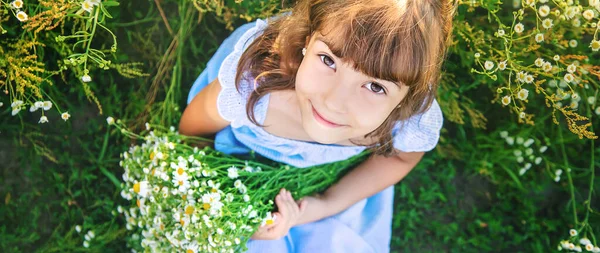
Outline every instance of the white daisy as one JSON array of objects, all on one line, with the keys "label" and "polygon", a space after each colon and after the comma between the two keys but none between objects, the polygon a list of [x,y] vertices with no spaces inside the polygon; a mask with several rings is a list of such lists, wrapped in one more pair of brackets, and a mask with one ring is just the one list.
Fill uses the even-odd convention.
[{"label": "white daisy", "polygon": [[552,66],[550,62],[544,62],[544,64],[542,66],[542,70],[546,72],[550,72],[552,70]]},{"label": "white daisy", "polygon": [[514,30],[515,32],[519,34],[523,32],[524,30],[524,25],[521,23],[519,23],[515,25]]},{"label": "white daisy", "polygon": [[570,73],[574,73],[576,70],[577,69],[575,65],[574,64],[570,64],[567,68],[567,71]]},{"label": "white daisy", "polygon": [[136,182],[133,186],[133,191],[142,197],[147,197],[147,195],[150,190],[149,182],[147,181],[143,181],[139,182]]},{"label": "white daisy", "polygon": [[535,41],[538,43],[540,43],[544,41],[544,34],[540,33],[539,33],[535,35]]},{"label": "white daisy", "polygon": [[52,102],[50,101],[43,101],[43,106],[42,108],[46,111],[50,110],[52,106]]},{"label": "white daisy", "polygon": [[21,22],[24,22],[28,20],[28,16],[25,12],[21,11],[17,12],[16,15],[17,19]]},{"label": "white daisy", "polygon": [[577,232],[575,229],[570,229],[569,232],[570,236],[577,236],[578,233]]},{"label": "white daisy", "polygon": [[545,17],[550,14],[550,9],[548,5],[543,5],[539,7],[538,12],[541,17]]},{"label": "white daisy", "polygon": [[239,176],[238,171],[238,169],[232,166],[233,167],[228,168],[228,177],[232,179],[234,179],[238,177]]},{"label": "white daisy", "polygon": [[61,114],[61,118],[65,121],[67,121],[70,117],[71,115],[67,112],[65,112]]},{"label": "white daisy", "polygon": [[591,21],[595,16],[595,14],[593,10],[589,9],[585,11],[582,14],[583,17],[589,21]]},{"label": "white daisy", "polygon": [[511,97],[507,95],[506,97],[505,95],[502,99],[502,104],[505,106],[509,104],[510,104],[511,100]]},{"label": "white daisy", "polygon": [[19,9],[23,7],[23,1],[21,0],[16,0],[12,2],[11,1],[11,6],[14,8]]},{"label": "white daisy", "polygon": [[494,67],[494,63],[493,62],[488,60],[488,62],[487,60],[484,64],[484,66],[486,70],[490,70]]},{"label": "white daisy", "polygon": [[106,120],[108,124],[109,125],[110,125],[114,124],[115,120],[114,122],[114,118],[109,116],[109,118],[108,116]]},{"label": "white daisy", "polygon": [[498,69],[503,70],[507,67],[507,63],[506,61],[502,61],[498,63]]},{"label": "white daisy", "polygon": [[517,97],[521,100],[526,100],[528,96],[529,92],[527,89],[522,89],[518,92]]},{"label": "white daisy", "polygon": [[573,81],[574,80],[574,76],[570,73],[567,73],[566,75],[565,73],[564,80],[569,83]]},{"label": "white daisy", "polygon": [[569,46],[573,48],[577,47],[578,43],[577,40],[573,40],[575,39],[569,41]]},{"label": "white daisy", "polygon": [[537,58],[534,62],[534,64],[538,67],[542,67],[545,61],[541,58]]},{"label": "white daisy", "polygon": [[592,40],[591,44],[590,42],[590,46],[592,50],[593,51],[598,51],[600,48],[600,41],[596,40]]},{"label": "white daisy", "polygon": [[92,12],[94,5],[90,0],[85,0],[87,1],[82,2],[82,9],[90,13]]},{"label": "white daisy", "polygon": [[545,29],[549,29],[552,28],[553,25],[553,21],[550,19],[547,18],[542,21],[542,25]]},{"label": "white daisy", "polygon": [[92,80],[90,76],[86,74],[82,76],[81,79],[83,82],[87,82],[86,83],[91,81]]},{"label": "white daisy", "polygon": [[41,116],[39,122],[37,122],[41,124],[42,123],[46,123],[48,122],[48,118],[45,116]]}]

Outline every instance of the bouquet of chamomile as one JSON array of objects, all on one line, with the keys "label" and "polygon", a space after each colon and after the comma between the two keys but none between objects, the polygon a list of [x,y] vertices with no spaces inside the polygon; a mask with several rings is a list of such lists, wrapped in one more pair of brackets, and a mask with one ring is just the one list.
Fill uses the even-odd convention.
[{"label": "bouquet of chamomile", "polygon": [[243,158],[227,155],[217,151],[210,147],[198,148],[198,144],[206,141],[206,139],[181,135],[177,133],[173,127],[167,129],[163,127],[146,124],[146,131],[136,134],[128,130],[120,123],[109,117],[108,122],[121,130],[121,133],[139,140],[140,144],[131,146],[128,151],[123,153],[120,165],[124,170],[121,196],[130,202],[130,207],[119,207],[118,211],[125,216],[127,229],[133,231],[130,240],[130,247],[137,251],[152,252],[242,252],[246,250],[246,243],[260,226],[274,222],[271,212],[274,208],[273,200],[281,188],[289,190],[296,199],[322,192],[355,165],[366,157],[366,152],[344,161],[305,168],[297,168],[252,156]]}]

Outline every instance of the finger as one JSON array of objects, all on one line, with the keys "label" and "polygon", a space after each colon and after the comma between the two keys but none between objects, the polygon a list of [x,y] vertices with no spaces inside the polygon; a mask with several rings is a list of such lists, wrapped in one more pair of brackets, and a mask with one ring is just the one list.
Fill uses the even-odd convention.
[{"label": "finger", "polygon": [[262,226],[260,226],[260,229],[264,231],[268,230],[276,226],[280,223],[280,215],[277,213],[273,213],[273,223],[271,224],[266,224]]},{"label": "finger", "polygon": [[287,205],[288,210],[288,216],[286,217],[296,217],[299,211],[298,205],[297,205],[290,192],[286,191],[284,193],[285,204]]},{"label": "finger", "polygon": [[303,200],[299,201],[299,206],[298,204],[300,212],[301,213],[303,213],[306,208],[308,204],[308,201],[305,199],[301,199]]}]

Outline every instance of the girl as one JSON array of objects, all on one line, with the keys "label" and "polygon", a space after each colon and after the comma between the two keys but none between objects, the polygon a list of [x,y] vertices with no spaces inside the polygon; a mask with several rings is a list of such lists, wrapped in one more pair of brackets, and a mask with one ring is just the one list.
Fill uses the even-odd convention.
[{"label": "girl", "polygon": [[179,128],[180,133],[188,135],[203,135],[215,133],[215,149],[230,154],[241,154],[253,151],[268,158],[298,167],[305,167],[347,159],[369,148],[373,155],[320,195],[307,197],[297,202],[283,188],[275,200],[278,210],[275,224],[259,228],[247,245],[251,252],[389,252],[393,199],[393,185],[400,181],[420,160],[423,154],[436,146],[442,125],[442,114],[435,98],[446,41],[451,31],[451,19],[455,9],[450,0],[299,0],[291,12],[271,20],[258,20],[239,28],[221,45],[191,89]]}]

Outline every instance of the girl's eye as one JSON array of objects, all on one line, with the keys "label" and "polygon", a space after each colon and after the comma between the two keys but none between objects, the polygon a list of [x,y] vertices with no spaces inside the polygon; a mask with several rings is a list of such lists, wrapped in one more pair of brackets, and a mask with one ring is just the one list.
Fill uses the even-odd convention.
[{"label": "girl's eye", "polygon": [[368,89],[373,92],[379,94],[386,94],[386,92],[384,88],[380,85],[376,83],[371,82],[367,84],[367,89]]},{"label": "girl's eye", "polygon": [[335,69],[335,62],[329,57],[325,55],[320,55],[320,58],[323,63],[329,67],[333,69]]}]

